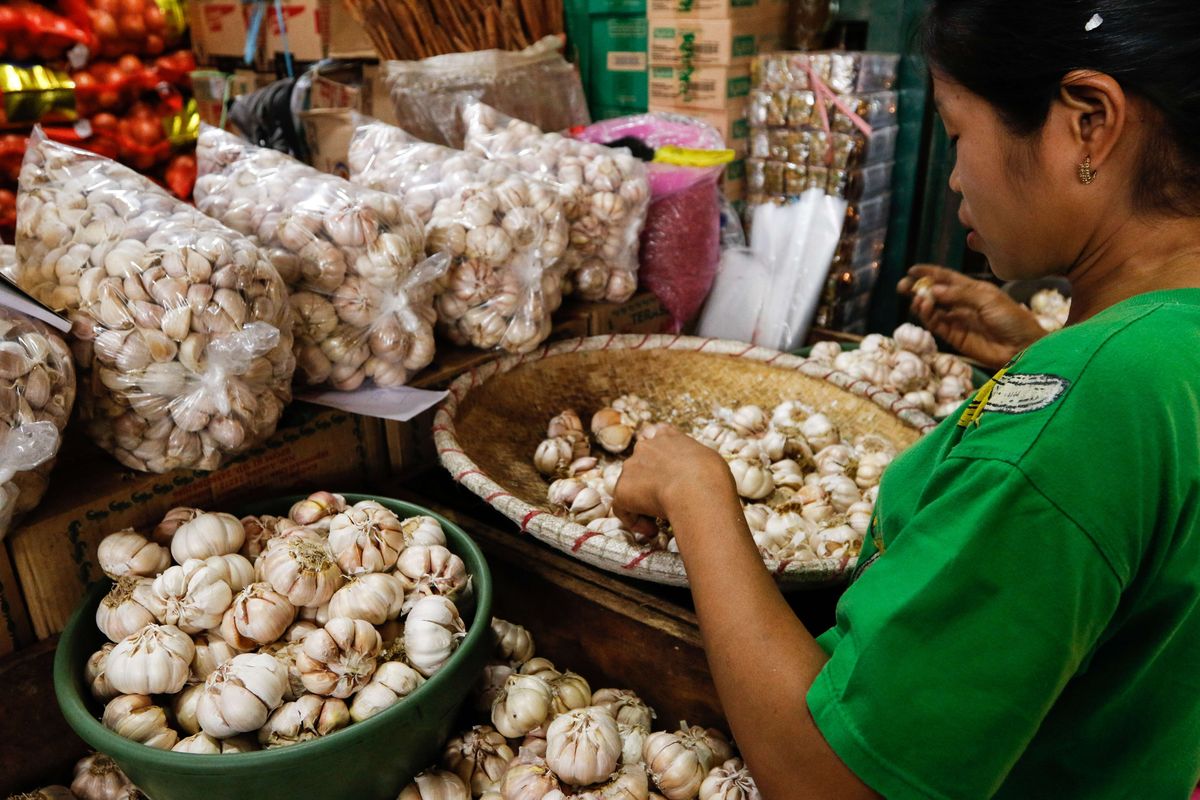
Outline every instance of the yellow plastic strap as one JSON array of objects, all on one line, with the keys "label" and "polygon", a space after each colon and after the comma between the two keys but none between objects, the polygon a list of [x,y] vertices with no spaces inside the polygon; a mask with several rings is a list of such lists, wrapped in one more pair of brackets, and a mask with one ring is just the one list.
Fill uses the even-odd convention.
[{"label": "yellow plastic strap", "polygon": [[169,142],[174,146],[178,146],[195,142],[198,138],[201,121],[197,100],[189,99],[184,109],[176,114],[166,117],[163,121],[164,131]]},{"label": "yellow plastic strap", "polygon": [[154,0],[164,15],[166,22],[167,41],[173,42],[181,38],[187,27],[187,15],[182,0]]},{"label": "yellow plastic strap", "polygon": [[20,67],[9,64],[0,64],[0,96],[8,123],[23,123],[38,122],[53,112],[59,112],[68,120],[75,120],[74,83],[67,73],[38,66]]},{"label": "yellow plastic strap", "polygon": [[712,167],[734,162],[736,152],[730,149],[718,150],[707,150],[686,148],[668,145],[656,149],[654,162],[689,167]]}]

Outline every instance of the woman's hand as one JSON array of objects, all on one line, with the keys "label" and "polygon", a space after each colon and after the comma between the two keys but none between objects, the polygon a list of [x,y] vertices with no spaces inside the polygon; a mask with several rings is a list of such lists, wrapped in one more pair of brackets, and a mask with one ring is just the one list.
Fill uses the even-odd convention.
[{"label": "woman's hand", "polygon": [[[994,368],[1002,367],[1015,355],[1045,334],[1032,311],[1017,303],[996,286],[987,282],[972,279],[952,270],[929,265],[916,265],[899,284],[898,291],[904,294],[914,294],[912,309],[930,331],[947,342],[962,354]],[[918,281],[929,286],[928,291],[918,291]]]},{"label": "woman's hand", "polygon": [[614,494],[613,512],[629,530],[651,533],[655,530],[653,519],[669,519],[681,509],[695,502],[724,494],[737,498],[732,476],[724,460],[719,454],[669,425],[649,425],[640,433],[632,456],[625,461]]}]

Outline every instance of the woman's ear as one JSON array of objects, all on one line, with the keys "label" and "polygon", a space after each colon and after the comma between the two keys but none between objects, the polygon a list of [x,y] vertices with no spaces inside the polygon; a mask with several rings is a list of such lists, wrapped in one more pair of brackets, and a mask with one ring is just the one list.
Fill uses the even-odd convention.
[{"label": "woman's ear", "polygon": [[1118,82],[1106,74],[1083,70],[1074,70],[1063,78],[1058,99],[1062,111],[1065,111],[1071,137],[1079,151],[1078,156],[1081,162],[1085,156],[1090,157],[1094,169],[1099,170],[1111,153],[1125,130],[1127,115],[1129,111],[1129,99]]}]

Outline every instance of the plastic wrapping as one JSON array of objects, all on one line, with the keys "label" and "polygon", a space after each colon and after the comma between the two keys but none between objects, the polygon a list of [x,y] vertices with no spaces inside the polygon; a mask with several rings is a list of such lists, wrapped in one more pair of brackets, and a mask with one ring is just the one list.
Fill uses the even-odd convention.
[{"label": "plastic wrapping", "polygon": [[[694,167],[652,162],[647,165],[651,202],[642,234],[639,281],[659,298],[672,317],[672,332],[679,332],[699,311],[712,286],[720,258],[720,205],[718,183],[723,167]],[[668,113],[650,113],[597,122],[576,134],[577,138],[599,144],[633,136],[656,149],[667,145],[704,150],[722,150],[726,145],[715,128],[691,117]]]},{"label": "plastic wrapping", "polygon": [[98,156],[48,140],[36,129],[21,171],[17,239],[20,285],[50,307],[66,310],[72,322],[72,346],[79,371],[81,416],[92,438],[130,468],[159,472],[180,468],[216,469],[227,455],[243,451],[272,433],[289,395],[294,366],[286,289],[276,270],[252,242],[174,198],[132,170]]},{"label": "plastic wrapping", "polygon": [[277,151],[260,148],[216,128],[204,128],[197,148],[201,173],[194,192],[198,208],[261,243],[291,291],[290,303],[295,317],[297,366],[305,383],[350,391],[370,378],[380,387],[405,385],[412,374],[431,363],[434,353],[434,292],[449,260],[445,256],[424,260],[425,241],[420,223],[396,198],[320,172]]},{"label": "plastic wrapping", "polygon": [[546,133],[532,124],[509,117],[484,103],[470,102],[462,108],[466,129],[466,150],[502,162],[533,176],[557,184],[570,228],[570,243],[566,256],[570,278],[575,292],[588,301],[625,302],[637,288],[639,238],[649,205],[650,188],[645,165],[626,149],[615,149],[563,137],[556,133]]},{"label": "plastic wrapping", "polygon": [[486,349],[499,347],[510,352],[527,353],[543,342],[551,332],[551,314],[561,304],[563,272],[561,261],[568,243],[568,228],[556,188],[509,169],[503,164],[419,140],[397,127],[362,118],[351,140],[349,160],[353,181],[396,195],[425,225],[428,252],[445,251],[454,258],[445,287],[436,304],[443,329],[454,342]]},{"label": "plastic wrapping", "polygon": [[[13,513],[20,514],[33,509],[45,493],[50,472],[75,400],[76,380],[70,352],[61,337],[45,325],[11,310],[0,307],[0,485],[0,539]],[[12,247],[0,247],[0,262],[15,261]]]},{"label": "plastic wrapping", "polygon": [[478,99],[507,114],[530,122],[545,130],[562,130],[589,122],[586,100],[578,73],[561,55],[562,42],[559,37],[550,36],[519,52],[488,50],[438,56],[418,61],[390,61],[386,63],[386,81],[399,126],[424,140],[456,147],[462,147],[464,136],[458,110],[459,103],[468,98]]}]

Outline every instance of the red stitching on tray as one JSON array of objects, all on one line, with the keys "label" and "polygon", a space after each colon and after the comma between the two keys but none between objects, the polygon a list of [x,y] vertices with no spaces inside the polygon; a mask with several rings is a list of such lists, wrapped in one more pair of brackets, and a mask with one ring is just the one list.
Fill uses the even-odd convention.
[{"label": "red stitching on tray", "polygon": [[785,354],[781,352],[778,352],[765,362],[765,363],[769,365],[774,363],[778,358]]},{"label": "red stitching on tray", "polygon": [[477,469],[470,469],[460,473],[455,476],[455,481],[460,482],[466,477],[470,475],[484,475],[481,471]]},{"label": "red stitching on tray", "polygon": [[445,432],[451,432],[451,428],[447,425],[440,424],[432,427],[431,431],[434,433]]},{"label": "red stitching on tray", "polygon": [[738,353],[736,357],[743,357],[752,350],[756,347],[752,344],[749,344],[742,352]]},{"label": "red stitching on tray", "polygon": [[520,527],[522,532],[528,532],[528,526],[531,521],[538,516],[545,514],[546,512],[536,509],[535,509],[530,512],[522,519]]},{"label": "red stitching on tray", "polygon": [[654,552],[653,550],[645,550],[629,562],[622,567],[625,569],[632,569],[636,567],[646,558]]},{"label": "red stitching on tray", "polygon": [[610,334],[601,349],[607,351],[616,339],[618,335],[614,334]]},{"label": "red stitching on tray", "polygon": [[633,349],[641,349],[650,342],[651,334],[645,334],[642,339]]},{"label": "red stitching on tray", "polygon": [[776,574],[782,575],[786,570],[787,566],[791,563],[791,559],[785,559],[780,561],[778,566],[776,570]]},{"label": "red stitching on tray", "polygon": [[588,531],[577,538],[571,549],[571,552],[575,553],[579,551],[583,544],[591,538],[601,534],[597,531]]},{"label": "red stitching on tray", "polygon": [[708,346],[716,341],[715,339],[709,338],[703,341],[699,347],[696,352],[703,352]]},{"label": "red stitching on tray", "polygon": [[445,448],[438,450],[439,454],[455,454],[466,455],[464,451],[460,449],[456,448]]},{"label": "red stitching on tray", "polygon": [[495,500],[501,497],[513,497],[510,493],[503,491],[498,491],[489,495],[485,498],[485,502],[491,504]]}]

